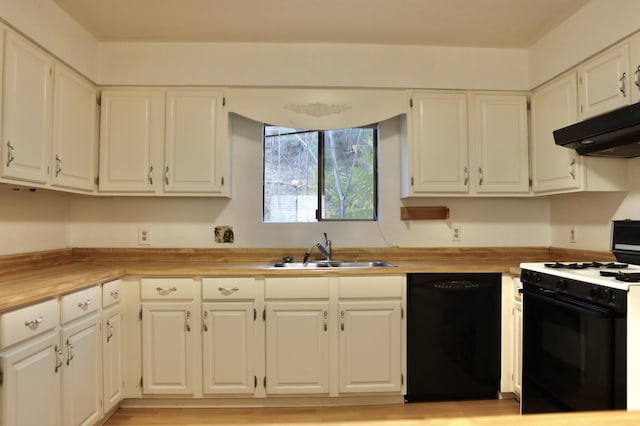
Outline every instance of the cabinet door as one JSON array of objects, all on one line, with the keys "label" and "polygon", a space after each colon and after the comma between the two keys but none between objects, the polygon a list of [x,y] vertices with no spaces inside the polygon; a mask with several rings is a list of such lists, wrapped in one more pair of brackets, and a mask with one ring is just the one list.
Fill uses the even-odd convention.
[{"label": "cabinet door", "polygon": [[580,102],[580,120],[590,117],[630,104],[631,94],[629,71],[629,45],[624,43],[599,55],[579,68]]},{"label": "cabinet door", "polygon": [[167,96],[167,111],[164,191],[169,192],[219,193],[223,191],[226,163],[226,122],[223,110],[223,95],[221,91],[201,90],[193,91],[168,91]]},{"label": "cabinet door", "polygon": [[254,378],[254,302],[224,302],[220,303],[203,303],[203,393],[208,394],[222,393],[227,394],[253,393],[255,389]]},{"label": "cabinet door", "polygon": [[410,179],[412,193],[416,195],[433,192],[465,193],[468,189],[468,144],[467,121],[467,94],[449,93],[427,93],[415,92],[412,97],[412,108],[410,119],[409,161],[411,162]]},{"label": "cabinet door", "polygon": [[640,35],[636,35],[630,39],[629,43],[630,55],[629,59],[630,65],[630,76],[631,80],[630,85],[631,99],[631,103],[636,103],[640,101]]},{"label": "cabinet door", "polygon": [[94,313],[63,326],[61,332],[62,345],[65,351],[62,380],[62,398],[63,408],[62,419],[64,425],[92,425],[102,418],[101,398],[102,394],[102,371],[99,323],[98,314]]},{"label": "cabinet door", "polygon": [[500,95],[486,94],[473,96],[473,111],[470,146],[473,147],[470,163],[473,190],[478,193],[529,193],[527,102],[526,95]]},{"label": "cabinet door", "polygon": [[24,39],[8,31],[6,37],[4,62],[2,135],[3,139],[2,177],[38,183],[46,183],[49,179],[49,171],[51,142],[52,108],[52,60],[48,55]]},{"label": "cabinet door", "polygon": [[193,394],[195,390],[194,371],[200,371],[197,360],[194,356],[198,345],[198,334],[194,327],[196,323],[194,303],[177,303],[168,302],[164,303],[142,303],[143,317],[142,321],[143,389],[144,394]]},{"label": "cabinet door", "polygon": [[122,314],[120,304],[103,311],[102,328],[103,332],[102,337],[103,380],[103,412],[107,413],[121,401],[123,397],[123,374],[122,351],[123,336],[122,331]]},{"label": "cabinet door", "polygon": [[402,384],[401,362],[401,301],[391,301],[365,302],[339,302],[339,365],[340,393],[361,392],[400,392]]},{"label": "cabinet door", "polygon": [[59,341],[58,330],[56,329],[46,334],[33,338],[15,349],[2,354],[2,370],[4,374],[1,390],[2,398],[2,408],[1,412],[3,425],[29,426],[36,425],[61,425],[60,408],[61,404],[60,395],[61,356],[59,354]]},{"label": "cabinet door", "polygon": [[267,302],[266,309],[266,388],[267,394],[291,394],[328,393],[329,363],[329,357],[328,318],[329,306],[328,302],[313,302],[293,301],[291,302]]},{"label": "cabinet door", "polygon": [[102,92],[101,102],[100,151],[100,162],[99,191],[152,193],[157,192],[162,188],[163,172],[162,152],[164,144],[164,93],[159,90],[106,90]]},{"label": "cabinet door", "polygon": [[92,191],[95,187],[95,180],[97,176],[97,114],[96,91],[94,86],[76,73],[63,65],[56,65],[54,76],[54,109],[52,162],[53,168],[51,185],[86,191]]},{"label": "cabinet door", "polygon": [[514,331],[514,337],[513,342],[514,346],[513,377],[513,386],[514,392],[520,400],[522,385],[522,305],[520,301],[514,301],[514,319],[513,317],[514,325],[513,329]]},{"label": "cabinet door", "polygon": [[532,186],[533,192],[538,193],[557,192],[581,188],[581,159],[574,150],[555,145],[552,131],[578,122],[576,78],[575,72],[555,80],[551,83],[535,91],[531,97],[531,140]]}]

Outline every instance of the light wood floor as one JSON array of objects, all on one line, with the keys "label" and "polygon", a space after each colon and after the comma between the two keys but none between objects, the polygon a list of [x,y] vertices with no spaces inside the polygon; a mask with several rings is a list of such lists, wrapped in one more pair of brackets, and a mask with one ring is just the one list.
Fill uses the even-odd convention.
[{"label": "light wood floor", "polygon": [[177,409],[131,408],[121,409],[104,424],[108,426],[137,425],[137,426],[204,425],[282,425],[324,423],[337,424],[351,424],[360,426],[373,425],[378,422],[433,419],[438,418],[458,418],[517,415],[519,411],[519,404],[513,399],[473,401],[415,403],[375,406],[291,408],[193,408]]}]

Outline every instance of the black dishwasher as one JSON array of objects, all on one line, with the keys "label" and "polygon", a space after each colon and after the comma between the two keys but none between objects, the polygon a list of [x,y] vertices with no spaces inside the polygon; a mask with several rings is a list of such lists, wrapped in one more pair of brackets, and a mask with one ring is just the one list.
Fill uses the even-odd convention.
[{"label": "black dishwasher", "polygon": [[406,402],[497,398],[500,385],[501,275],[497,273],[412,273],[407,276],[407,387]]}]

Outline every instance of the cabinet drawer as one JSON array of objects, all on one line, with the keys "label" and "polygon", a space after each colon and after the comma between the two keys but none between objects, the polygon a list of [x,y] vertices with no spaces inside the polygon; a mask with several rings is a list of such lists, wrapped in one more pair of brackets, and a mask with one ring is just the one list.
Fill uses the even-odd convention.
[{"label": "cabinet drawer", "polygon": [[190,300],[196,298],[196,281],[192,278],[146,278],[141,280],[141,299],[169,300],[182,300],[186,299]]},{"label": "cabinet drawer", "polygon": [[297,299],[312,298],[316,299],[320,298],[325,299],[329,298],[329,279],[325,277],[306,277],[302,278],[265,278],[265,297],[269,299]]},{"label": "cabinet drawer", "polygon": [[101,289],[99,286],[95,286],[66,295],[61,298],[61,325],[95,311],[101,306]]},{"label": "cabinet drawer", "polygon": [[45,332],[56,327],[59,322],[60,314],[58,301],[55,299],[29,306],[13,311],[4,314],[0,316],[0,346],[2,349],[14,344]]},{"label": "cabinet drawer", "polygon": [[102,307],[105,308],[114,304],[119,303],[122,297],[122,281],[118,279],[118,280],[111,281],[103,284],[102,289]]},{"label": "cabinet drawer", "polygon": [[399,276],[364,276],[360,277],[341,277],[339,280],[339,298],[398,298],[402,297],[402,287],[403,277]]},{"label": "cabinet drawer", "polygon": [[203,278],[202,289],[203,299],[210,300],[248,299],[255,299],[255,278],[242,277],[244,278]]}]

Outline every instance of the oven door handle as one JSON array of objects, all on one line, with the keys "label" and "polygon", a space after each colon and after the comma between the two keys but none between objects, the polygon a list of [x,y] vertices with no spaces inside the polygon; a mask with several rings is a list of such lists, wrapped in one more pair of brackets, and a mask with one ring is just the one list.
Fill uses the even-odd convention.
[{"label": "oven door handle", "polygon": [[523,289],[524,296],[531,296],[538,299],[544,299],[544,301],[554,304],[572,308],[576,310],[592,314],[596,313],[610,317],[613,315],[613,310],[595,305],[588,302],[570,298],[552,290],[543,289],[539,288],[540,292],[535,292],[528,289]]}]

